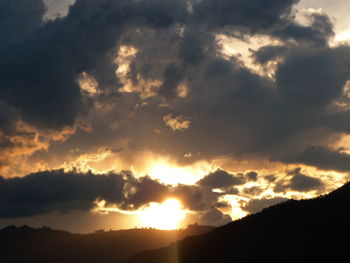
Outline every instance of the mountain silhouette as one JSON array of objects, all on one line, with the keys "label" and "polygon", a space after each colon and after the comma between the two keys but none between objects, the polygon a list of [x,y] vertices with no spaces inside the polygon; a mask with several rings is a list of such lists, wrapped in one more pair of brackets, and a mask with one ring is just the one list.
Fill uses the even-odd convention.
[{"label": "mountain silhouette", "polygon": [[162,247],[166,246],[177,240],[180,240],[188,236],[202,234],[214,229],[214,227],[208,226],[203,226],[194,225],[182,230],[166,231],[151,229],[137,229],[113,231],[103,232],[102,230],[92,234],[74,234],[63,231],[55,230],[45,227],[39,229],[35,229],[27,226],[20,227],[10,226],[0,230],[0,262],[9,263],[25,262],[44,263],[75,263],[79,262],[90,263],[109,263],[119,261],[127,258],[140,251]]},{"label": "mountain silhouette", "polygon": [[246,263],[255,262],[277,262],[281,263],[288,262],[350,262],[349,252],[350,228],[350,182],[339,189],[327,195],[315,199],[295,201],[291,200],[266,209],[261,212],[231,223],[202,235],[186,238],[167,247],[159,249],[145,251],[137,254],[122,263],[195,263],[218,262]]}]

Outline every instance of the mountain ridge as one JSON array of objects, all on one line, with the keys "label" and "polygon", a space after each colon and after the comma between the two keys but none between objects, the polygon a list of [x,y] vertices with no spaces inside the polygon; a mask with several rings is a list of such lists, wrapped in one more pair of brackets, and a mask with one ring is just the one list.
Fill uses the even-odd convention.
[{"label": "mountain ridge", "polygon": [[18,227],[11,225],[0,230],[0,252],[2,256],[1,262],[9,262],[13,263],[18,262],[49,262],[53,263],[64,262],[105,262],[107,263],[127,258],[136,253],[148,249],[162,247],[166,246],[175,241],[190,235],[195,235],[210,231],[215,228],[210,226],[192,226],[186,229],[169,231],[153,229],[135,229],[108,231],[104,232],[99,231],[89,234],[74,234],[60,230],[56,230],[46,227],[38,228],[34,228],[27,226]]}]

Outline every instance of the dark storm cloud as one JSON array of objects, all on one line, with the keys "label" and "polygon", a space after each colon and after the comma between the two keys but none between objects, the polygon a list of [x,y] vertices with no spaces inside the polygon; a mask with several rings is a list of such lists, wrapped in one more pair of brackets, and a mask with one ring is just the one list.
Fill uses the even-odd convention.
[{"label": "dark storm cloud", "polygon": [[[183,185],[173,186],[165,185],[148,177],[135,178],[131,172],[126,171],[118,174],[113,173],[98,175],[91,173],[65,172],[61,170],[34,173],[21,178],[10,178],[6,179],[0,176],[0,218],[11,218],[32,216],[46,214],[52,212],[61,212],[68,213],[76,211],[88,211],[92,209],[96,200],[105,200],[108,205],[115,205],[124,210],[134,210],[151,202],[162,202],[169,197],[178,198],[182,202],[185,208],[194,211],[207,215],[212,214],[216,208],[220,203],[217,199],[221,196],[214,193],[209,189],[194,185],[190,186]],[[205,223],[219,223],[219,218],[228,219],[220,211],[216,211],[213,215],[215,215],[215,221],[210,222],[208,217]]]},{"label": "dark storm cloud", "polygon": [[200,224],[207,224],[219,226],[224,225],[232,221],[232,219],[230,215],[224,214],[217,209],[216,208],[212,208],[212,209],[200,215],[199,220]]},{"label": "dark storm cloud", "polygon": [[15,130],[15,126],[16,122],[19,118],[19,114],[17,110],[14,108],[10,106],[5,102],[1,100],[0,101],[0,132],[2,132],[6,134],[10,134],[14,132]]},{"label": "dark storm cloud", "polygon": [[0,0],[0,33],[1,37],[0,48],[1,49],[8,47],[9,45],[17,43],[22,40],[29,35],[43,24],[42,18],[46,10],[44,3],[40,0],[29,0],[25,1],[19,0]]},{"label": "dark storm cloud", "polygon": [[195,185],[191,186],[185,185],[180,185],[172,189],[172,194],[183,202],[184,206],[192,210],[197,211],[205,211],[209,209],[214,208],[218,202],[220,195],[212,192],[211,189],[201,187]]},{"label": "dark storm cloud", "polygon": [[137,208],[147,203],[152,202],[161,202],[165,200],[169,194],[169,186],[164,185],[159,182],[148,177],[144,177],[137,180],[130,174],[127,180],[125,190],[127,198],[123,201],[122,208],[128,209]]},{"label": "dark storm cloud", "polygon": [[183,77],[182,74],[176,66],[172,65],[171,65],[165,70],[164,75],[164,80],[162,85],[160,86],[159,91],[159,95],[163,96],[168,99],[176,97],[177,86],[179,85]]},{"label": "dark storm cloud", "polygon": [[[25,1],[26,5],[22,7],[21,1],[8,1],[0,1],[4,6],[4,15],[0,16],[4,20],[1,24],[0,33],[8,38],[10,43],[15,42],[15,44],[2,50],[2,61],[0,65],[1,73],[0,77],[1,85],[0,97],[21,110],[24,120],[42,127],[57,128],[73,123],[77,115],[83,111],[84,102],[76,79],[81,72],[99,72],[94,68],[98,65],[98,61],[114,48],[121,33],[121,27],[128,21],[131,26],[134,22],[141,23],[147,22],[151,26],[163,28],[183,19],[186,13],[183,1],[160,1],[156,0],[135,2],[136,1],[86,0],[78,0],[70,9],[69,13],[66,17],[49,22],[37,29],[42,23],[42,19],[45,9],[42,1]],[[22,33],[23,39],[10,39],[20,37]],[[14,20],[13,15],[19,15]]]},{"label": "dark storm cloud", "polygon": [[321,180],[317,178],[310,177],[306,175],[301,173],[300,170],[297,170],[292,173],[294,175],[292,179],[291,178],[291,182],[290,186],[292,190],[294,190],[302,192],[306,192],[312,190],[317,190],[323,187],[323,184]]},{"label": "dark storm cloud", "polygon": [[282,46],[265,46],[263,47],[262,47],[253,54],[254,57],[257,62],[261,64],[266,64],[266,63],[274,60],[279,58],[283,58],[287,56],[289,49],[288,47]]},{"label": "dark storm cloud", "polygon": [[246,178],[247,177],[249,181],[256,181],[258,178],[258,173],[254,171],[252,171],[245,174]]},{"label": "dark storm cloud", "polygon": [[124,181],[122,175],[112,174],[102,176],[91,174],[65,173],[61,170],[49,172],[43,172],[32,174],[22,178],[17,178],[5,179],[1,177],[0,184],[0,194],[1,198],[0,205],[0,216],[4,218],[9,217],[16,217],[31,216],[56,211],[68,212],[74,210],[88,210],[92,208],[94,201],[98,198],[102,198],[109,202],[119,202],[124,198],[123,191]]},{"label": "dark storm cloud", "polygon": [[[267,27],[277,22],[281,16],[289,13],[291,7],[296,1],[285,1],[278,3],[271,1],[258,1],[254,0],[246,2],[236,1],[232,2],[228,1],[204,1],[194,6],[192,17],[188,11],[189,2],[182,0],[173,0],[169,1],[153,0],[144,1],[78,0],[71,7],[67,16],[47,23],[43,25],[42,18],[46,10],[44,4],[39,0],[26,1],[25,6],[19,1],[1,0],[3,14],[0,17],[4,20],[0,29],[1,34],[6,36],[9,44],[16,42],[16,46],[9,46],[2,54],[3,59],[0,68],[2,73],[0,77],[2,84],[1,98],[20,109],[25,120],[42,127],[57,128],[72,124],[78,114],[82,112],[84,104],[76,79],[79,73],[84,71],[97,73],[96,68],[99,58],[103,57],[115,47],[118,39],[125,31],[125,27],[145,25],[161,30],[177,23],[189,23],[195,17],[205,24],[243,25],[251,28],[257,25]],[[194,45],[198,41],[194,38],[187,37],[183,47],[183,55],[196,62],[201,56],[200,48],[196,49],[197,55],[191,53],[192,48],[187,44],[190,40]],[[170,94],[179,78],[170,69],[164,73],[164,87],[168,85]],[[170,96],[165,91],[164,96]],[[166,89],[160,88],[161,92]]]},{"label": "dark storm cloud", "polygon": [[225,26],[232,26],[243,27],[254,32],[261,30],[266,30],[282,22],[282,17],[288,17],[291,12],[291,7],[299,1],[297,0],[286,0],[282,1],[266,0],[244,0],[246,1],[238,0],[202,0],[199,4],[194,6],[194,16],[199,20],[203,21],[211,26],[221,28]]},{"label": "dark storm cloud", "polygon": [[310,17],[312,20],[311,26],[306,26],[300,25],[293,23],[289,24],[282,28],[273,32],[273,35],[280,38],[284,40],[293,40],[302,43],[311,44],[311,45],[327,47],[328,46],[328,42],[335,34],[333,30],[333,25],[330,19],[327,15],[319,14],[311,14]]},{"label": "dark storm cloud", "polygon": [[[332,151],[327,148],[335,134],[349,133],[348,119],[350,112],[344,109],[333,111],[328,110],[336,101],[345,97],[344,85],[350,78],[350,50],[349,46],[329,47],[328,43],[333,35],[333,26],[328,17],[322,14],[311,14],[311,26],[297,24],[293,15],[293,6],[299,1],[291,0],[280,1],[268,0],[210,0],[196,1],[174,0],[165,1],[161,0],[128,1],[124,0],[79,0],[71,7],[68,16],[43,24],[41,18],[45,9],[40,1],[28,1],[30,14],[18,12],[19,26],[28,25],[28,29],[13,29],[24,33],[11,37],[5,50],[2,45],[0,68],[0,100],[21,114],[24,120],[41,127],[56,129],[73,124],[77,117],[90,112],[92,128],[89,134],[81,131],[61,148],[68,151],[70,146],[79,144],[85,149],[97,148],[122,140],[129,142],[121,155],[129,150],[129,155],[134,157],[134,152],[147,150],[168,155],[183,163],[204,159],[210,160],[220,156],[236,157],[241,159],[264,158],[275,161],[309,164],[317,167],[344,171],[349,168],[344,164],[349,156]],[[267,36],[281,41],[278,47],[267,46],[254,53],[257,62],[265,64],[269,61],[278,59],[276,80],[259,75],[247,68],[237,55],[228,59],[220,56],[220,46],[216,40],[217,33],[244,38]],[[152,98],[139,98],[136,93],[127,94],[116,91],[124,84],[115,75],[115,59],[119,45],[131,45],[138,51],[131,63],[131,71],[126,78],[136,85],[144,86],[144,82],[156,80],[160,85],[152,88]],[[76,79],[82,72],[86,72],[97,80],[102,95],[87,99],[81,92]],[[191,126],[180,134],[164,128],[163,117],[169,113],[191,120]],[[332,158],[323,163],[306,150],[309,145],[315,145],[316,149],[326,149]],[[187,98],[178,98],[177,91],[179,84],[185,84],[189,91]],[[0,26],[1,34],[7,34],[5,24]],[[2,114],[0,118],[3,123],[10,124]],[[20,10],[21,6],[13,4],[12,8]],[[10,1],[1,1],[8,8]],[[92,105],[104,105],[98,109]]]},{"label": "dark storm cloud", "polygon": [[287,174],[292,177],[288,180],[284,180],[277,182],[274,191],[278,193],[285,192],[289,190],[291,190],[301,192],[319,191],[323,190],[325,185],[323,181],[318,178],[313,177],[306,174],[302,172],[301,168],[297,168]]},{"label": "dark storm cloud", "polygon": [[244,210],[250,213],[257,213],[264,209],[277,204],[288,200],[288,199],[281,197],[274,197],[276,198],[264,199],[252,199],[246,204],[243,207]]},{"label": "dark storm cloud", "polygon": [[199,181],[198,184],[212,188],[225,188],[230,187],[236,185],[240,185],[245,183],[245,180],[243,174],[240,174],[236,175],[230,174],[225,171],[221,170],[217,170],[217,171],[208,175]]},{"label": "dark storm cloud", "polygon": [[185,64],[192,64],[197,65],[202,62],[205,56],[205,47],[209,44],[207,43],[213,44],[212,37],[207,34],[202,33],[200,29],[194,26],[190,26],[185,29],[184,36],[179,47],[180,51],[179,57],[183,60]]},{"label": "dark storm cloud", "polygon": [[[135,110],[130,125],[125,128],[125,136],[131,140],[133,145],[143,145],[156,152],[166,152],[183,162],[187,162],[224,155],[230,155],[245,158],[263,157],[275,161],[301,163],[316,166],[320,164],[302,159],[302,153],[311,145],[325,147],[337,133],[348,133],[349,129],[347,122],[349,110],[329,111],[331,104],[344,97],[344,86],[350,77],[350,49],[346,46],[331,48],[312,48],[303,46],[289,46],[284,59],[278,66],[276,73],[276,82],[255,74],[243,66],[234,58],[229,61],[210,55],[197,66],[194,73],[193,69],[184,73],[190,92],[188,97],[171,105],[172,109],[162,108],[148,100],[146,105]],[[176,134],[171,131],[166,131],[156,134],[148,127],[152,124],[162,130],[162,118],[169,113],[191,117],[191,127],[180,134]],[[156,62],[163,59],[164,46],[161,53],[153,56]],[[335,162],[331,169],[344,171]],[[183,156],[188,152],[193,153],[190,159]],[[139,60],[139,69],[143,63]]]},{"label": "dark storm cloud", "polygon": [[303,163],[314,166],[318,167],[324,170],[337,170],[343,172],[348,172],[350,169],[350,157],[348,154],[340,152],[323,147],[309,147],[299,154],[294,156],[286,160],[287,162],[294,163]]},{"label": "dark storm cloud", "polygon": [[298,110],[303,109],[306,114],[311,113],[315,107],[319,110],[318,114],[322,114],[325,109],[321,107],[326,106],[334,100],[342,95],[343,88],[350,75],[349,67],[350,61],[348,58],[350,51],[349,46],[344,48],[313,50],[308,49],[304,50],[298,50],[288,57],[284,63],[278,68],[276,75],[276,81],[279,88],[279,92],[285,102],[290,104],[294,103]]},{"label": "dark storm cloud", "polygon": [[[3,51],[2,56],[0,81],[1,79],[1,91],[0,96],[14,106],[22,110],[24,120],[42,127],[57,128],[67,125],[71,125],[79,111],[82,103],[80,91],[76,79],[79,73],[84,70],[88,70],[93,65],[95,58],[104,53],[113,43],[114,36],[109,36],[110,41],[106,41],[112,27],[116,27],[120,22],[119,18],[111,25],[107,27],[105,23],[106,16],[101,16],[99,22],[94,21],[92,13],[87,13],[89,8],[94,8],[97,15],[101,10],[101,6],[97,5],[93,7],[88,5],[92,1],[77,1],[76,5],[71,10],[69,15],[64,19],[59,19],[46,24],[21,42]],[[92,36],[100,38],[101,42],[90,41]]]},{"label": "dark storm cloud", "polygon": [[243,189],[243,193],[253,197],[257,195],[260,195],[264,190],[261,188],[257,186],[252,187]]}]

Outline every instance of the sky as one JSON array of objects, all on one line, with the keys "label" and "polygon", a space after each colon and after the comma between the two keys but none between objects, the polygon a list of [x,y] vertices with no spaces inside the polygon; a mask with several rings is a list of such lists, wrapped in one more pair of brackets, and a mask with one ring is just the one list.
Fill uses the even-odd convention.
[{"label": "sky", "polygon": [[312,198],[330,192],[349,180],[350,162],[350,19],[346,12],[350,7],[350,1],[306,0],[166,0],[0,0],[0,33],[3,39],[0,46],[0,227],[10,224],[28,224],[34,226],[49,226],[74,232],[91,232],[97,229],[116,229],[138,227],[157,227],[161,223],[144,221],[151,213],[156,217],[169,207],[181,212],[177,227],[193,223],[221,225],[288,199]]}]

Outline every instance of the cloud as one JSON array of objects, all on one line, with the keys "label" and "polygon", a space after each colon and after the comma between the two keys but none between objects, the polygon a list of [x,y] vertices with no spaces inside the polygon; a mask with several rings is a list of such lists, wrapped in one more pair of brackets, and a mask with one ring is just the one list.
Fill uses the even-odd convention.
[{"label": "cloud", "polygon": [[264,46],[260,48],[260,49],[253,53],[253,55],[256,61],[261,64],[265,64],[271,61],[275,60],[279,58],[285,58],[288,54],[289,48],[284,46]]},{"label": "cloud", "polygon": [[251,181],[257,181],[258,177],[258,173],[254,171],[249,171],[251,172],[246,173],[246,177]]},{"label": "cloud", "polygon": [[243,175],[242,174],[234,175],[222,170],[217,170],[217,171],[208,175],[199,181],[198,184],[208,187],[213,188],[226,188],[237,185],[241,185],[245,183],[245,180]]},{"label": "cloud", "polygon": [[317,178],[310,177],[300,173],[301,172],[297,172],[293,177],[291,180],[291,189],[294,190],[302,192],[305,192],[313,190],[317,190],[323,187],[323,184],[321,180]]},{"label": "cloud", "polygon": [[276,204],[281,203],[288,200],[288,199],[281,197],[276,197],[272,198],[255,199],[251,199],[248,203],[243,206],[243,209],[248,212],[254,214],[252,213],[257,213],[261,211],[265,208],[267,208]]},{"label": "cloud", "polygon": [[232,220],[231,216],[222,213],[217,209],[214,208],[210,210],[200,215],[200,216],[198,219],[201,225],[202,224],[208,224],[218,226],[224,225],[232,221]]},{"label": "cloud", "polygon": [[304,26],[296,23],[292,23],[287,25],[281,29],[276,30],[273,35],[285,40],[293,40],[299,42],[303,44],[310,44],[316,46],[321,46],[325,47],[328,45],[328,41],[335,35],[333,28],[333,24],[330,18],[325,14],[321,14],[316,13],[310,14],[311,26]]},{"label": "cloud", "polygon": [[124,181],[122,175],[111,174],[103,176],[89,174],[83,175],[72,172],[66,174],[61,170],[57,171],[43,172],[32,174],[22,178],[13,178],[7,179],[1,178],[0,186],[1,190],[0,217],[16,217],[31,216],[55,211],[68,212],[74,210],[88,210],[92,208],[94,201],[98,198],[102,198],[110,202],[117,202],[123,199],[123,189]]},{"label": "cloud", "polygon": [[16,0],[8,1],[10,0],[0,0],[0,34],[3,36],[0,45],[0,49],[5,49],[12,45],[16,44],[31,34],[37,29],[43,25],[42,19],[44,14],[46,10],[45,6],[41,0],[30,0],[26,1]]},{"label": "cloud", "polygon": [[15,127],[16,123],[19,119],[19,114],[17,110],[13,107],[12,107],[5,102],[1,100],[0,101],[0,132],[4,133],[5,134],[10,134],[14,132],[16,128]]},{"label": "cloud", "polygon": [[[222,203],[218,200],[220,195],[214,193],[209,189],[194,185],[190,186],[181,185],[175,186],[171,186],[162,184],[158,181],[147,177],[136,178],[131,172],[126,171],[119,173],[112,173],[96,175],[91,172],[87,173],[80,173],[76,171],[66,172],[62,170],[54,170],[35,173],[23,177],[7,178],[0,177],[0,218],[11,218],[28,217],[42,215],[50,213],[63,213],[84,212],[92,210],[94,208],[96,200],[104,200],[107,206],[114,206],[126,211],[134,211],[147,204],[153,202],[162,202],[168,198],[178,198],[183,204],[185,208],[208,216],[214,212],[216,206]],[[230,218],[219,211],[215,211],[212,223],[219,223],[219,216],[226,220]],[[211,223],[210,218],[206,218],[206,223]]]},{"label": "cloud", "polygon": [[318,191],[318,192],[323,190],[325,185],[323,181],[321,179],[307,175],[303,173],[301,168],[297,168],[287,173],[290,177],[290,179],[277,182],[274,191],[277,193],[285,192],[289,190],[301,192],[303,192]]},{"label": "cloud", "polygon": [[[148,25],[158,28],[166,27],[182,19],[182,16],[186,13],[182,1],[160,1],[156,0],[148,1],[117,1],[103,0],[98,2],[81,0],[77,1],[70,9],[66,17],[43,24],[42,19],[45,9],[41,0],[27,1],[30,8],[35,8],[24,11],[22,4],[14,5],[7,5],[15,12],[20,12],[19,17],[23,14],[23,26],[28,27],[33,32],[14,45],[2,50],[2,62],[0,66],[1,72],[0,78],[2,85],[0,96],[3,100],[11,101],[11,105],[21,109],[24,120],[41,127],[56,128],[73,124],[76,117],[83,112],[86,106],[76,80],[79,74],[83,72],[100,72],[94,68],[102,58],[111,52],[116,45],[124,24],[129,21],[131,25],[135,21],[140,24],[146,21]],[[6,30],[13,28],[10,23],[3,23],[1,34],[8,35]],[[7,4],[13,1],[1,1]],[[23,28],[17,30],[23,32]],[[16,31],[12,34],[17,36]]]},{"label": "cloud", "polygon": [[350,157],[348,154],[339,152],[339,151],[328,149],[324,147],[319,147],[311,146],[306,149],[298,155],[292,156],[285,161],[292,163],[302,163],[318,167],[324,170],[336,170],[346,172],[350,170]]},{"label": "cloud", "polygon": [[205,21],[207,23],[211,26],[221,28],[225,26],[234,26],[246,28],[250,31],[255,32],[261,30],[267,30],[283,21],[283,17],[288,17],[291,13],[291,7],[299,1],[295,0],[277,1],[269,0],[265,1],[253,0],[242,1],[236,0],[232,1],[228,0],[202,0],[199,4],[194,6],[194,15],[199,20]]},{"label": "cloud", "polygon": [[[349,110],[342,103],[346,97],[345,85],[350,78],[350,46],[329,46],[334,26],[326,14],[310,14],[310,25],[301,25],[295,20],[293,8],[298,1],[250,0],[246,1],[210,0],[196,1],[174,0],[165,1],[159,0],[128,1],[124,0],[78,0],[70,8],[66,16],[50,21],[42,21],[46,9],[40,0],[32,1],[24,13],[17,1],[12,5],[3,0],[1,4],[11,12],[17,14],[18,24],[9,16],[0,16],[8,22],[0,25],[0,33],[5,35],[8,30],[18,31],[0,49],[2,60],[0,64],[0,107],[7,109],[0,119],[6,129],[0,140],[11,148],[11,143],[6,142],[9,130],[19,120],[36,129],[39,137],[48,132],[57,132],[76,126],[78,122],[88,121],[90,129],[82,130],[76,129],[67,141],[59,145],[46,141],[45,153],[39,153],[47,159],[62,159],[62,164],[73,149],[79,147],[82,152],[95,152],[105,145],[124,150],[117,155],[122,159],[134,160],[145,151],[166,155],[182,164],[202,160],[210,161],[223,156],[243,160],[279,162],[311,165],[323,169],[347,171],[348,167],[344,163],[348,155],[331,150],[336,137],[350,132],[348,124]],[[237,50],[231,57],[223,56],[217,39],[217,35],[225,35],[233,42],[246,43],[248,52],[255,60],[254,67],[267,66],[273,61],[275,70],[270,76],[246,67],[247,63]],[[98,92],[87,92],[78,85],[82,76],[89,76]],[[329,161],[316,161],[318,155],[307,149],[313,144],[318,152],[328,152]],[[122,47],[136,52],[126,60],[117,60]],[[128,69],[122,77],[115,73],[117,68],[125,66],[122,62],[127,62]],[[262,46],[248,48],[255,39],[267,39]],[[186,96],[179,96],[179,87],[186,87]],[[136,88],[125,92],[125,84]],[[186,158],[186,153],[191,153],[191,158]]]},{"label": "cloud", "polygon": [[181,131],[189,128],[191,124],[191,121],[188,119],[182,116],[175,117],[174,118],[172,114],[167,114],[169,115],[164,116],[163,121],[164,119],[165,124],[173,130],[176,131]]}]

